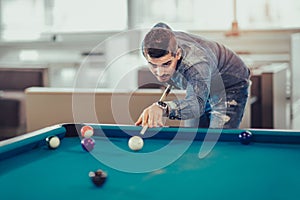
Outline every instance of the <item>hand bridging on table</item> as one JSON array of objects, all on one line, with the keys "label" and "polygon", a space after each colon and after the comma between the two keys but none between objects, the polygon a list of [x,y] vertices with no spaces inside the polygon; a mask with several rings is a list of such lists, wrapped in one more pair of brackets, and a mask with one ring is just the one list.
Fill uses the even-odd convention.
[{"label": "hand bridging on table", "polygon": [[143,112],[135,123],[135,125],[142,125],[144,128],[144,126],[148,126],[150,128],[154,127],[163,126],[164,125],[162,120],[163,118],[163,109],[159,107],[159,106],[154,103],[155,104],[153,104],[145,109],[144,110]]}]

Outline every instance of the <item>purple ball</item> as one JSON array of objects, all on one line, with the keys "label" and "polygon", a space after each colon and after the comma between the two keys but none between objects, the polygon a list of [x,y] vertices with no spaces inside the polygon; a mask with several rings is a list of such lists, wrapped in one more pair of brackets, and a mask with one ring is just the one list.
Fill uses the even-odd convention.
[{"label": "purple ball", "polygon": [[84,150],[88,152],[92,151],[94,148],[95,144],[95,140],[91,138],[83,138],[81,141],[81,145]]}]

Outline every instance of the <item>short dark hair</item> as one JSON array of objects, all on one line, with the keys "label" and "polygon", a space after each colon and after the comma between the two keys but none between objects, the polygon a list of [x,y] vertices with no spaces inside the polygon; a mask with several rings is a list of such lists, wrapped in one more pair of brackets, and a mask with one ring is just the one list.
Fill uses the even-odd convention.
[{"label": "short dark hair", "polygon": [[143,41],[142,46],[143,55],[147,54],[151,57],[154,58],[158,58],[168,54],[169,52],[173,56],[177,55],[176,54],[177,48],[178,48],[177,43],[175,36],[175,35],[171,29],[163,27],[154,27],[147,33]]}]

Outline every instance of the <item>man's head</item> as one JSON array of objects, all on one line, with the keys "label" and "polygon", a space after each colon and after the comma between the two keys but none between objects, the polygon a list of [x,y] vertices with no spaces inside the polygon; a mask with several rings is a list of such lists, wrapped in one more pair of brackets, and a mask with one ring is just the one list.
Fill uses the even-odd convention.
[{"label": "man's head", "polygon": [[147,60],[150,65],[149,67],[151,72],[153,73],[160,82],[167,82],[172,76],[175,72],[178,60],[181,58],[181,49],[179,49],[175,36],[171,29],[165,28],[155,27],[149,31],[146,35],[144,39],[142,48],[143,54]]}]

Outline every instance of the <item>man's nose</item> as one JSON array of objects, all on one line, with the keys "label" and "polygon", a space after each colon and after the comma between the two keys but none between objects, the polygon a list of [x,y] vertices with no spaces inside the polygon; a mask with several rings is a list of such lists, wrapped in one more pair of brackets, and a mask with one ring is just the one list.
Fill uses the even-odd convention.
[{"label": "man's nose", "polygon": [[162,76],[164,74],[164,70],[163,67],[159,67],[161,66],[157,67],[157,74],[158,76]]}]

